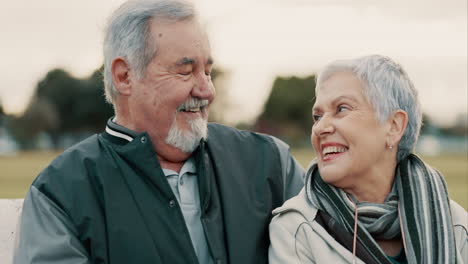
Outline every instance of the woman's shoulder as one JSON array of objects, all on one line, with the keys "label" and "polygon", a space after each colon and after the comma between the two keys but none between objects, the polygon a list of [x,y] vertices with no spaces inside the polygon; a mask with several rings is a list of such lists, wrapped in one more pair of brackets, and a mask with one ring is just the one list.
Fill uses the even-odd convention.
[{"label": "woman's shoulder", "polygon": [[450,199],[450,210],[451,212],[453,225],[456,238],[456,240],[464,241],[464,245],[465,244],[467,243],[468,231],[468,214],[465,209],[454,201]]},{"label": "woman's shoulder", "polygon": [[455,202],[456,201],[450,200],[450,209],[452,217],[454,236],[455,234],[455,242],[457,250],[457,259],[461,260],[460,263],[468,263],[468,226],[467,228],[468,222],[468,214],[464,208]]},{"label": "woman's shoulder", "polygon": [[452,221],[454,226],[462,226],[466,231],[468,228],[467,226],[468,222],[468,214],[464,208],[454,201],[452,200],[450,200],[450,208],[452,216]]}]

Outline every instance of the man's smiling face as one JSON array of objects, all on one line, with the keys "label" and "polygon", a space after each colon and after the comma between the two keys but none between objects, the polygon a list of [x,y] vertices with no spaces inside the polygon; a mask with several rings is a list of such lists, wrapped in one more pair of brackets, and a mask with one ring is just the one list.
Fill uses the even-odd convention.
[{"label": "man's smiling face", "polygon": [[[209,43],[206,34],[197,21],[189,20],[174,23],[155,21],[151,21],[151,32],[152,42],[156,47],[156,55],[148,65],[142,78],[133,82],[130,109],[136,131],[147,131],[159,141],[167,142],[170,129],[177,129],[180,134],[195,135],[201,131],[192,131],[204,126],[205,130],[208,117],[208,107],[214,98],[214,89],[210,76],[213,62]],[[205,124],[200,125],[200,121]]]}]

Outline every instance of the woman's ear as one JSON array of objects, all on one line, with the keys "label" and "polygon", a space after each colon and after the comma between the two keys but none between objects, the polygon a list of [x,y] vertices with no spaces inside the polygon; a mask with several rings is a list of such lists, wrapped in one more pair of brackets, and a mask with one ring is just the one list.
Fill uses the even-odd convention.
[{"label": "woman's ear", "polygon": [[391,147],[398,145],[406,129],[408,121],[408,116],[406,112],[402,110],[397,110],[392,113],[388,119],[389,129],[387,133],[388,137],[388,143],[387,141],[388,146],[393,146]]},{"label": "woman's ear", "polygon": [[131,94],[131,81],[130,68],[128,63],[125,59],[121,57],[116,57],[113,61],[111,65],[111,69],[113,82],[115,88],[121,96],[122,95],[127,95],[127,96]]}]

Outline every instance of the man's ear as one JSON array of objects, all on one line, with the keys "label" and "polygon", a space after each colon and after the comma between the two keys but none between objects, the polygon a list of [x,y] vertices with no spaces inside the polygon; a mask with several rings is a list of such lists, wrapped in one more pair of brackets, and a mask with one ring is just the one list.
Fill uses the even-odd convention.
[{"label": "man's ear", "polygon": [[125,95],[127,96],[131,94],[131,81],[130,68],[128,63],[125,59],[121,57],[116,57],[113,61],[111,65],[112,78],[113,80],[114,86],[120,95]]},{"label": "man's ear", "polygon": [[406,129],[408,121],[408,116],[406,112],[402,110],[396,110],[390,115],[388,119],[389,129],[387,133],[388,137],[388,143],[387,141],[388,146],[397,146],[399,143]]}]

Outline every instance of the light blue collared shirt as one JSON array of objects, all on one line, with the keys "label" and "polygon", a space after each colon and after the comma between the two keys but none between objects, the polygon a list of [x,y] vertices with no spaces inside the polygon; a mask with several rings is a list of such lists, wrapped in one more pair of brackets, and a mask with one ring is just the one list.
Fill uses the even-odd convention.
[{"label": "light blue collared shirt", "polygon": [[162,169],[165,175],[173,192],[176,197],[182,211],[189,234],[198,259],[200,264],[212,264],[213,260],[210,254],[201,220],[201,212],[197,173],[194,158],[190,157],[184,164],[179,173],[168,169]]}]

